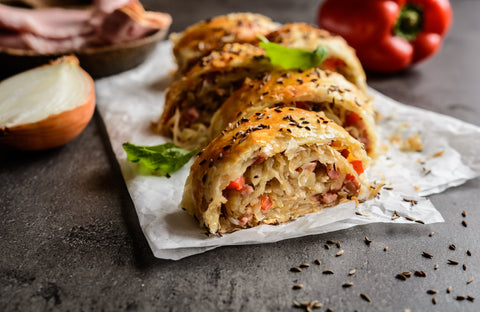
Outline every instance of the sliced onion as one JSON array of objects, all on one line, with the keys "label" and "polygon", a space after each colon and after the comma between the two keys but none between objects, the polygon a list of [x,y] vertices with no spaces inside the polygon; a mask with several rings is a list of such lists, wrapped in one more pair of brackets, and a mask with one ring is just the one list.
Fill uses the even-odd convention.
[{"label": "sliced onion", "polygon": [[78,59],[73,56],[66,56],[46,65],[32,69],[9,78],[0,83],[0,144],[6,145],[16,149],[25,150],[43,150],[60,146],[72,140],[81,133],[92,118],[95,106],[95,97],[94,82],[90,75],[80,67]]}]

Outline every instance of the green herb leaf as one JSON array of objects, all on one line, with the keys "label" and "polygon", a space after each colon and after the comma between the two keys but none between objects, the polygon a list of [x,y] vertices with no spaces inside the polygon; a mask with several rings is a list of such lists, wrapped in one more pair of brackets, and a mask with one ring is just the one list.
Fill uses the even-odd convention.
[{"label": "green herb leaf", "polygon": [[138,163],[141,171],[143,171],[163,176],[170,174],[178,170],[187,163],[192,156],[196,153],[196,150],[188,151],[181,148],[172,143],[168,143],[154,146],[138,146],[127,142],[122,145],[127,154],[127,160]]},{"label": "green herb leaf", "polygon": [[319,46],[313,51],[296,48],[292,48],[269,42],[265,36],[257,35],[257,37],[262,41],[258,44],[265,50],[267,56],[270,58],[270,62],[274,65],[278,65],[284,69],[306,69],[313,68],[319,65],[327,58],[328,50],[323,46]]}]

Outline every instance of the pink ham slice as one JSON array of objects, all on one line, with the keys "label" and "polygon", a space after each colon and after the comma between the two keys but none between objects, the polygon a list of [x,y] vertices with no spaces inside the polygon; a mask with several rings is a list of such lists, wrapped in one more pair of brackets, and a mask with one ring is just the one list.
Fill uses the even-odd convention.
[{"label": "pink ham slice", "polygon": [[73,51],[78,49],[95,46],[102,46],[134,40],[145,36],[157,30],[167,30],[172,21],[170,14],[155,12],[146,12],[138,0],[96,0],[92,10],[76,10],[53,8],[32,10],[12,7],[0,4],[0,47],[33,50],[40,53],[53,53]]},{"label": "pink ham slice", "polygon": [[20,33],[28,33],[46,38],[57,39],[69,38],[86,34],[93,32],[94,28],[88,22],[91,17],[92,12],[89,10],[76,10],[55,8],[41,9],[33,10],[13,7],[0,4],[0,27]]}]

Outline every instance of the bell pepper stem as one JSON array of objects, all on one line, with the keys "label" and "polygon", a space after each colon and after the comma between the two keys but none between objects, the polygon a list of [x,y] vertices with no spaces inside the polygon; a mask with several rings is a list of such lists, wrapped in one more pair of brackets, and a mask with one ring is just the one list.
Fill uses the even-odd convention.
[{"label": "bell pepper stem", "polygon": [[398,18],[393,30],[394,35],[405,39],[411,42],[414,41],[417,36],[423,28],[423,12],[422,8],[418,6],[411,3],[407,3],[401,10]]}]

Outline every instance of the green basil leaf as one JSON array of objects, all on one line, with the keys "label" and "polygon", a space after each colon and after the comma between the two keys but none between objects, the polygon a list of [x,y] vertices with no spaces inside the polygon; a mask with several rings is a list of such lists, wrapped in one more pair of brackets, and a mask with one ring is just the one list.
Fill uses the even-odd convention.
[{"label": "green basil leaf", "polygon": [[196,152],[196,150],[191,151],[185,150],[177,146],[173,143],[169,143],[153,146],[138,146],[127,142],[122,145],[127,154],[127,160],[138,163],[141,171],[145,171],[154,174],[164,176],[168,175],[178,170],[185,165]]},{"label": "green basil leaf", "polygon": [[328,50],[323,46],[319,46],[313,51],[296,48],[292,48],[269,42],[267,38],[261,35],[256,36],[262,41],[258,44],[264,49],[272,64],[282,67],[284,69],[306,69],[313,68],[319,65],[327,58]]}]

